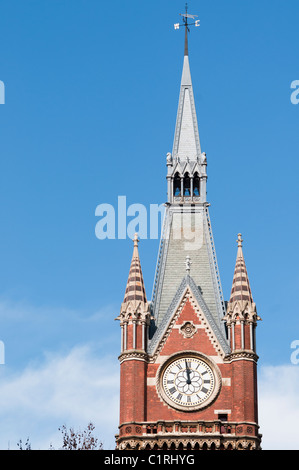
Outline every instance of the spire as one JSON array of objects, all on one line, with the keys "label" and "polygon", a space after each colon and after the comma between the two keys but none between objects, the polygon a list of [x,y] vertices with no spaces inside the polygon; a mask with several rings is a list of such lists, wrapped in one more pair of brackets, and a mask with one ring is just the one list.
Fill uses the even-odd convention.
[{"label": "spire", "polygon": [[[189,16],[194,18],[194,15],[190,15],[180,15],[184,17],[185,37],[184,57],[179,100],[173,148],[172,154],[174,158],[177,157],[182,161],[191,160],[196,160],[201,154],[199,135],[193,91],[189,62],[188,45],[188,34],[190,23],[189,25],[187,20]],[[198,19],[194,24],[199,27]]]},{"label": "spire", "polygon": [[[203,294],[203,298],[217,326],[225,333],[224,323],[221,321],[225,313],[225,309],[210,219],[206,202],[207,163],[205,154],[201,152],[198,128],[188,54],[188,29],[194,19],[194,26],[200,26],[196,15],[181,14],[184,19],[182,24],[174,24],[176,30],[182,26],[186,27],[185,32],[185,50],[175,131],[172,154],[167,154],[167,185],[168,201],[166,207],[163,229],[157,263],[151,303],[151,310],[156,327],[160,326],[166,317],[169,306],[180,288],[182,279],[192,276],[192,278]],[[191,260],[185,257],[190,249],[192,258],[192,268],[190,272]]]},{"label": "spire", "polygon": [[128,279],[123,304],[129,303],[130,301],[138,304],[141,302],[146,304],[147,302],[144,284],[141,266],[138,249],[138,244],[139,242],[137,233],[135,233],[134,240],[134,244],[133,253]]},{"label": "spire", "polygon": [[230,303],[238,301],[243,301],[253,303],[253,300],[249,281],[247,271],[243,254],[242,245],[243,241],[242,236],[239,232],[237,242],[238,246],[236,263],[235,268],[230,299]]}]

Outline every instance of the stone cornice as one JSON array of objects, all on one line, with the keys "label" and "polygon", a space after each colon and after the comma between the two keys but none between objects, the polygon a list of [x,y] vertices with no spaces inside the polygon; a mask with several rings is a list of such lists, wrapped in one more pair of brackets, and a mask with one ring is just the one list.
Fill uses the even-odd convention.
[{"label": "stone cornice", "polygon": [[238,360],[250,360],[256,363],[257,363],[259,357],[258,356],[254,351],[250,350],[235,350],[232,352],[224,358],[224,362],[232,362]]},{"label": "stone cornice", "polygon": [[120,362],[121,363],[125,361],[132,360],[138,360],[148,362],[148,354],[145,352],[141,350],[127,350],[120,354],[118,358]]}]

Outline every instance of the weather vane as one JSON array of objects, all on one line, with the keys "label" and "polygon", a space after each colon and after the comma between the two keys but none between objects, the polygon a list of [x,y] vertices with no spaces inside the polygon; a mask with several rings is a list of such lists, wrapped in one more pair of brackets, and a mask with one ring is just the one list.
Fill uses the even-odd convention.
[{"label": "weather vane", "polygon": [[[188,32],[190,32],[189,26],[195,25],[193,26],[199,27],[200,25],[200,20],[198,20],[194,19],[198,17],[198,15],[192,15],[187,13],[188,9],[188,6],[186,2],[185,13],[179,15],[182,16],[183,22],[183,24],[178,23],[174,24],[174,29],[179,29],[181,25],[185,27],[185,56],[188,56]],[[188,19],[194,20],[194,22],[192,23],[188,23]]]},{"label": "weather vane", "polygon": [[[199,17],[197,16],[199,15],[194,15],[188,14],[188,7],[187,2],[185,8],[185,13],[180,15],[183,19],[183,24],[178,23],[174,24],[174,29],[179,29],[181,25],[182,26],[186,26],[185,27],[188,32],[190,32],[189,27],[190,26],[194,25],[197,27],[201,26],[200,25],[200,20],[196,20],[194,19]],[[193,22],[195,23],[188,23],[188,19],[192,19],[196,21]]]}]

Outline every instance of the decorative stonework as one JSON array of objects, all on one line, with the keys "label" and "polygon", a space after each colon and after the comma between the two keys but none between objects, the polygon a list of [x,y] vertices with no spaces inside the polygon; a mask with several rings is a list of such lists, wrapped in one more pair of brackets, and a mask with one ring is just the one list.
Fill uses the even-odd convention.
[{"label": "decorative stonework", "polygon": [[225,362],[231,362],[233,361],[242,359],[251,360],[257,363],[258,359],[258,355],[254,352],[250,350],[235,350],[229,355],[225,357]]},{"label": "decorative stonework", "polygon": [[217,327],[216,323],[212,328],[211,325],[208,321],[198,303],[197,299],[195,300],[191,293],[188,298],[200,321],[205,328],[206,333],[208,334],[209,338],[217,353],[223,358],[225,357],[225,352],[228,352],[227,344],[224,344],[222,340],[220,343],[219,339],[222,338],[219,331],[218,337],[215,335]]},{"label": "decorative stonework", "polygon": [[243,422],[239,424],[235,422],[228,423],[217,420],[208,422],[198,421],[189,421],[186,423],[181,423],[177,421],[161,421],[153,423],[148,423],[142,427],[142,423],[136,425],[127,423],[120,431],[118,439],[117,449],[122,450],[128,449],[135,450],[239,450],[261,450],[260,444],[261,438],[258,426],[251,423]]},{"label": "decorative stonework", "polygon": [[148,355],[144,351],[134,350],[128,350],[124,352],[118,357],[118,358],[120,362],[121,363],[127,360],[138,360],[147,361],[148,359]]},{"label": "decorative stonework", "polygon": [[186,321],[180,328],[179,330],[182,335],[186,338],[192,338],[197,331],[197,329],[193,323],[194,322]]},{"label": "decorative stonework", "polygon": [[226,438],[217,436],[213,436],[210,438],[205,438],[197,439],[192,436],[187,436],[184,438],[172,438],[164,436],[166,437],[151,439],[133,439],[127,438],[120,443],[118,450],[259,450],[261,449],[259,440],[252,438],[232,438],[234,437]]},{"label": "decorative stonework", "polygon": [[209,337],[218,355],[223,358],[231,352],[227,341],[213,319],[200,293],[191,276],[187,275],[183,280],[171,304],[160,325],[149,344],[148,353],[152,358],[153,362],[160,352],[170,332],[171,331],[187,301],[190,302],[198,317]]},{"label": "decorative stonework", "polygon": [[[175,309],[176,305],[171,305],[169,312],[170,315],[174,315],[170,318],[165,317],[163,322],[160,327],[161,333],[157,329],[155,336],[151,342],[148,351],[152,361],[154,362],[159,354],[164,345],[178,318],[186,303],[187,299],[186,293],[180,292],[181,296],[181,300],[176,312],[173,314],[173,310]],[[166,319],[168,321],[166,324]]]}]

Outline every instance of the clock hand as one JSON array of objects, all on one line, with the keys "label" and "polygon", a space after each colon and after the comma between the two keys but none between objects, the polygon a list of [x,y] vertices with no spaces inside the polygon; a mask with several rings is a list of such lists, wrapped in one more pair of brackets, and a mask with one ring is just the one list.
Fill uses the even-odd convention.
[{"label": "clock hand", "polygon": [[187,375],[187,383],[188,385],[191,384],[190,375],[190,371],[187,364],[187,361],[185,360]]}]

